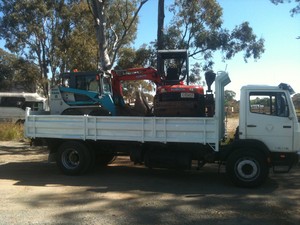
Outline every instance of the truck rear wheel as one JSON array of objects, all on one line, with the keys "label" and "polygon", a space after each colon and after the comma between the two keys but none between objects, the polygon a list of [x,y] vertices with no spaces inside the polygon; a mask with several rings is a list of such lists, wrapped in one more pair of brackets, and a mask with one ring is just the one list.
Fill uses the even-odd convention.
[{"label": "truck rear wheel", "polygon": [[86,146],[79,142],[73,141],[67,141],[69,142],[65,142],[59,147],[56,162],[58,166],[63,173],[67,175],[78,175],[86,173],[89,168],[92,161],[91,153]]},{"label": "truck rear wheel", "polygon": [[238,186],[245,187],[255,187],[260,185],[264,183],[267,178],[269,173],[269,169],[267,164],[267,160],[263,153],[261,153],[252,149],[246,150],[240,149],[235,151],[231,154],[227,160],[226,167],[226,172],[233,183]]}]

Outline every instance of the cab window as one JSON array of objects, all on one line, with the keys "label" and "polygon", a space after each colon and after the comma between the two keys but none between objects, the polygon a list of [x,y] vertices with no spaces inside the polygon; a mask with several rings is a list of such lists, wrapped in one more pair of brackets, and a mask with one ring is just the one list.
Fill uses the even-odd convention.
[{"label": "cab window", "polygon": [[87,75],[83,76],[77,76],[76,79],[76,85],[75,87],[76,89],[87,90],[99,92],[99,81],[97,81],[96,76],[97,75]]},{"label": "cab window", "polygon": [[255,113],[269,115],[283,117],[287,117],[289,116],[289,112],[287,100],[286,96],[284,92],[251,92],[249,101],[250,103],[250,111],[251,113]]}]

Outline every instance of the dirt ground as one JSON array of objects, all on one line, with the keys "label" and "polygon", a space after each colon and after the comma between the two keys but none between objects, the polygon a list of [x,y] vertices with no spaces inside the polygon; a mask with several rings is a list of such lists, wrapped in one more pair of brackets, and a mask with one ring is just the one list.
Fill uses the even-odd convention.
[{"label": "dirt ground", "polygon": [[239,120],[238,117],[228,117],[230,118],[226,118],[225,121],[225,126],[227,131],[230,136],[234,135],[235,132],[237,127],[238,127]]},{"label": "dirt ground", "polygon": [[300,167],[296,166],[290,174],[275,174],[271,172],[270,177],[263,186],[253,189],[245,189],[234,187],[228,180],[223,169],[218,174],[218,165],[206,165],[200,170],[181,172],[169,170],[149,169],[139,166],[132,165],[126,157],[121,157],[111,165],[106,168],[98,168],[95,172],[82,176],[65,176],[60,173],[55,164],[47,162],[47,150],[42,147],[30,147],[26,142],[0,142],[0,191],[1,195],[0,214],[0,224],[101,224],[105,225],[114,224],[123,224],[127,225],[140,224],[205,224],[276,225],[300,225]]}]

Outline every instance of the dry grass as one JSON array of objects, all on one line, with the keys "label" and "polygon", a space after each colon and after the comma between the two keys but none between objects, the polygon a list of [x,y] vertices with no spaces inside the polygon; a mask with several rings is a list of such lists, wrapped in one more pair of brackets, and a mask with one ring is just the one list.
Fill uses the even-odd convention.
[{"label": "dry grass", "polygon": [[23,127],[23,125],[16,124],[10,123],[0,123],[0,141],[7,141],[16,140],[20,140],[24,138]]}]

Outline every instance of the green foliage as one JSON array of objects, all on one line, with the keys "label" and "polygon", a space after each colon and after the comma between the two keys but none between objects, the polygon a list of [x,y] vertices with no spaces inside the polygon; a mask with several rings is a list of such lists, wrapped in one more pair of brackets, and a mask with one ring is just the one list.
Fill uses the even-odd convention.
[{"label": "green foliage", "polygon": [[23,125],[19,125],[10,123],[0,123],[0,141],[7,141],[16,140],[20,140],[24,138]]},{"label": "green foliage", "polygon": [[23,56],[27,59],[39,65],[41,76],[47,79],[48,75],[49,66],[54,77],[61,72],[74,69],[83,70],[97,70],[98,54],[92,15],[86,1],[76,0],[55,1],[51,0],[41,1],[38,0],[28,1],[15,0],[11,1],[3,1],[0,5],[0,10],[3,14],[0,21],[0,26],[1,36],[6,42],[6,47],[13,52]]},{"label": "green foliage", "polygon": [[[115,69],[118,70],[130,68],[136,68],[149,66],[151,64],[150,60],[153,55],[152,49],[148,49],[144,46],[136,50],[131,48],[123,48],[120,50],[118,63]],[[147,95],[148,99],[152,99],[152,95],[150,93],[154,91],[155,84],[152,83],[148,81],[144,81],[142,80],[140,81],[130,81],[124,82],[122,83],[123,91],[124,96],[125,96],[129,99],[134,99],[135,97],[135,92],[138,90],[142,91],[143,93],[147,93]]]},{"label": "green foliage", "polygon": [[[0,4],[0,38],[4,39],[6,43],[5,47],[12,52],[24,57],[25,59],[35,63],[39,66],[41,77],[47,79],[49,74],[48,68],[53,76],[52,84],[59,73],[70,70],[77,69],[80,71],[93,70],[98,69],[99,63],[99,52],[96,34],[94,19],[89,6],[86,1],[80,0],[47,0],[43,1],[35,0],[30,1],[16,0],[3,0]],[[108,42],[107,49],[112,58],[116,58],[118,50],[123,46],[129,45],[135,38],[137,27],[137,20],[130,23],[139,1],[111,0],[105,2],[107,6],[106,15],[107,26],[108,28],[106,34]],[[47,86],[44,87],[46,92]]]},{"label": "green foliage", "polygon": [[233,101],[235,101],[234,99],[236,95],[237,94],[233,91],[229,90],[225,90],[225,106],[227,106],[227,107],[231,105]]},{"label": "green foliage", "polygon": [[[300,0],[294,0],[295,4],[295,7],[290,10],[291,16],[294,16],[300,13]],[[283,3],[290,3],[293,1],[289,0],[270,0],[272,3],[277,5]],[[297,39],[300,39],[300,36],[298,36]]]},{"label": "green foliage", "polygon": [[122,87],[124,96],[130,101],[132,101],[135,99],[136,95],[136,91],[140,91],[140,92],[145,94],[145,96],[147,96],[149,100],[153,100],[153,93],[155,84],[154,84],[151,82],[141,80],[139,81],[130,81],[122,82]]},{"label": "green foliage", "polygon": [[201,76],[200,74],[201,70],[201,66],[197,61],[190,70],[190,75],[189,73],[190,79],[190,83],[195,84],[200,84],[202,83],[203,85],[203,82],[201,82]]},{"label": "green foliage", "polygon": [[[290,12],[292,16],[293,16],[300,13],[300,1],[298,0],[294,0],[295,4],[298,4],[293,8],[292,8]],[[273,3],[277,5],[277,4],[284,3],[291,3],[291,0],[269,0]]]},{"label": "green foliage", "polygon": [[5,91],[9,90],[10,86],[10,82],[8,81],[12,80],[13,71],[13,67],[12,66],[16,59],[17,58],[13,55],[8,53],[2,49],[0,49],[0,89],[1,91]]},{"label": "green foliage", "polygon": [[134,17],[137,7],[139,1],[135,0],[130,1],[118,0],[111,0],[109,5],[107,7],[108,12],[112,12],[107,14],[107,34],[106,32],[108,43],[109,51],[109,55],[113,56],[116,49],[119,44],[125,45],[125,46],[133,42],[136,37],[137,27],[138,21],[138,17],[133,21]]},{"label": "green foliage", "polygon": [[[95,19],[91,11],[91,2],[98,2],[94,0],[85,1],[81,0],[47,0],[43,1],[35,0],[30,1],[16,0],[2,0],[0,4],[0,37],[6,41],[6,48],[24,58],[26,62],[34,63],[38,65],[41,80],[47,80],[49,67],[54,78],[61,72],[76,69],[80,71],[99,69],[99,45],[96,38]],[[200,55],[203,61],[192,68],[191,78],[196,82],[201,82],[199,76],[201,69],[211,68],[213,64],[213,52],[218,51],[223,52],[224,60],[233,58],[237,52],[244,52],[244,60],[251,58],[258,59],[264,51],[264,40],[256,38],[250,25],[246,22],[236,27],[231,32],[223,28],[222,9],[216,0],[192,0],[188,1],[182,0],[175,0],[170,9],[174,16],[172,22],[165,28],[164,43],[166,49],[189,48],[191,58]],[[146,1],[136,0],[132,1],[122,0],[106,0],[101,2],[105,5],[105,32],[106,42],[105,49],[108,53],[112,65],[118,61],[118,68],[123,68],[145,66],[156,66],[155,55],[156,50],[143,47],[137,50],[129,49],[136,36],[138,19],[137,14],[140,8]],[[11,70],[3,64],[0,69],[6,74]],[[30,69],[20,69],[21,74],[29,73]],[[41,82],[45,91],[47,90],[46,82]],[[34,74],[37,70],[33,68]]]},{"label": "green foliage", "polygon": [[262,105],[270,107],[271,106],[270,103],[271,105],[270,99],[269,97],[261,98],[258,97],[255,99],[250,100],[250,104],[252,105],[259,104],[257,105]]},{"label": "green foliage", "polygon": [[149,60],[151,57],[152,53],[151,49],[146,49],[146,47],[142,47],[136,50],[132,48],[122,48],[119,53],[119,57],[117,66],[115,67],[119,69],[133,68],[144,67],[150,64]]},{"label": "green foliage", "polygon": [[22,58],[18,58],[14,55],[7,52],[0,48],[0,91],[10,91],[18,86],[22,87],[22,91],[29,92],[36,92],[37,87],[41,87],[42,81],[39,75],[39,71],[37,66],[30,62]]},{"label": "green foliage", "polygon": [[60,43],[58,39],[58,46],[60,46],[58,53],[58,59],[62,59],[61,63],[57,65],[61,65],[59,71],[65,71],[77,69],[79,71],[87,71],[96,70],[98,67],[99,56],[98,55],[98,48],[97,44],[96,35],[93,18],[87,3],[85,1],[81,1],[77,4],[73,4],[71,12],[69,15],[70,22],[66,23],[66,27],[70,23],[73,27],[69,32],[67,37],[63,39]]},{"label": "green foliage", "polygon": [[[72,5],[80,1],[71,0],[59,1],[47,0],[43,1],[35,0],[30,1],[16,0],[3,0],[0,4],[0,10],[2,14],[0,21],[0,37],[6,41],[5,47],[9,49],[12,52],[24,57],[25,59],[35,63],[39,66],[40,74],[41,78],[46,79],[48,78],[48,67],[50,66],[52,74],[55,75],[56,69],[66,69],[66,64],[62,55],[62,54],[66,53],[67,45],[66,41],[69,37],[76,21],[71,17],[72,13]],[[48,90],[47,83],[46,81],[43,88],[46,95]]]},{"label": "green foliage", "polygon": [[236,93],[234,91],[230,90],[225,90],[225,97],[224,95],[225,101],[225,105],[224,103],[226,110],[226,116],[229,117],[236,117],[238,112],[239,112],[239,103],[236,99],[235,101]]},{"label": "green foliage", "polygon": [[94,18],[95,24],[96,35],[98,43],[99,51],[99,68],[104,70],[108,70],[112,68],[118,56],[120,49],[132,43],[136,36],[138,17],[138,13],[144,3],[149,0],[138,1],[138,0],[129,1],[125,0],[105,0],[101,1],[95,0],[87,0]]},{"label": "green foliage", "polygon": [[191,58],[200,55],[205,64],[203,62],[203,69],[208,69],[212,67],[213,63],[213,53],[220,50],[223,54],[223,59],[226,60],[230,59],[240,52],[244,52],[244,60],[246,61],[251,57],[258,60],[264,51],[264,40],[257,38],[248,22],[245,22],[235,27],[232,31],[222,28],[223,23],[222,16],[222,9],[216,0],[202,0],[204,1],[192,0],[188,1],[182,0],[175,0],[174,4],[171,5],[170,10],[173,14],[173,19],[167,28],[165,33],[164,42],[165,48],[171,49],[178,48],[184,48],[189,49]]}]

